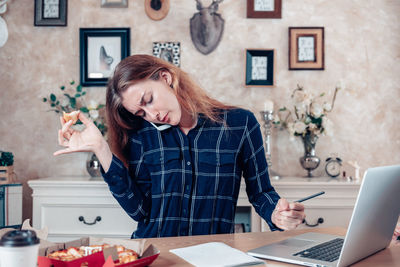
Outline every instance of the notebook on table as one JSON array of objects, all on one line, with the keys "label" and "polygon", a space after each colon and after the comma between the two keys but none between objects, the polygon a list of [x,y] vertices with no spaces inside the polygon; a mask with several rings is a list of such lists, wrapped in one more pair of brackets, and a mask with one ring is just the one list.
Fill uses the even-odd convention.
[{"label": "notebook on table", "polygon": [[400,165],[370,168],[365,173],[351,218],[347,232],[345,237],[310,232],[289,238],[280,242],[274,243],[248,251],[248,254],[256,257],[292,263],[307,266],[347,266],[367,257],[387,247],[391,241],[394,230],[400,214]]}]

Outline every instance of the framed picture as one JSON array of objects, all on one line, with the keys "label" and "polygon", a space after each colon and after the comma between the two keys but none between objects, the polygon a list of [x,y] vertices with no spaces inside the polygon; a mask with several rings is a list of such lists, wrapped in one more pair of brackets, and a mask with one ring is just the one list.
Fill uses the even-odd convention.
[{"label": "framed picture", "polygon": [[281,18],[282,0],[247,0],[247,18],[262,18],[279,19]]},{"label": "framed picture", "polygon": [[289,27],[289,70],[324,70],[324,27]]},{"label": "framed picture", "polygon": [[128,0],[101,0],[101,7],[108,8],[124,8],[128,7]]},{"label": "framed picture", "polygon": [[34,26],[67,26],[67,0],[35,0],[34,24]]},{"label": "framed picture", "polygon": [[130,28],[80,28],[80,81],[82,86],[106,86],[108,79],[112,74],[116,65],[124,58],[130,55]]},{"label": "framed picture", "polygon": [[274,78],[275,67],[274,64],[274,50],[268,50],[250,49],[252,50],[246,49],[246,65],[245,86],[274,86],[275,81]]},{"label": "framed picture", "polygon": [[153,42],[153,55],[157,57],[161,58],[179,67],[180,67],[180,42]]}]

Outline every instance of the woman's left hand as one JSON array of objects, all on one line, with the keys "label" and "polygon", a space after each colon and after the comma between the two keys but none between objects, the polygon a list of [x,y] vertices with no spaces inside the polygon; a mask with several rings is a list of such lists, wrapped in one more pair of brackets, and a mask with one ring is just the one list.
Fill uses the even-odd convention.
[{"label": "woman's left hand", "polygon": [[305,217],[304,209],[304,205],[300,203],[295,202],[290,204],[286,199],[280,198],[272,214],[271,219],[274,224],[281,229],[286,230],[290,230],[295,229],[298,225],[302,224]]}]

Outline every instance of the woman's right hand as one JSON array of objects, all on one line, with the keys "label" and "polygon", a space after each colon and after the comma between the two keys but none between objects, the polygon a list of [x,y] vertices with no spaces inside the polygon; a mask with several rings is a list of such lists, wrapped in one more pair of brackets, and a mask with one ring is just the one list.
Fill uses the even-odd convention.
[{"label": "woman's right hand", "polygon": [[58,139],[59,145],[66,147],[55,152],[54,155],[66,154],[76,152],[96,152],[100,151],[102,145],[104,145],[105,141],[101,133],[94,123],[79,111],[79,120],[85,125],[85,129],[82,131],[75,130],[71,128],[72,124],[72,120],[66,122],[63,117],[60,117],[60,120],[62,127],[58,132]]},{"label": "woman's right hand", "polygon": [[82,131],[75,130],[71,128],[72,124],[72,120],[66,122],[62,117],[60,118],[62,129],[58,131],[58,137],[59,145],[60,145],[66,148],[54,152],[54,156],[76,152],[91,152],[95,153],[99,160],[105,172],[107,172],[111,164],[112,158],[112,153],[106,141],[103,137],[101,133],[94,123],[80,112],[79,113],[79,120],[85,125],[85,129]]}]

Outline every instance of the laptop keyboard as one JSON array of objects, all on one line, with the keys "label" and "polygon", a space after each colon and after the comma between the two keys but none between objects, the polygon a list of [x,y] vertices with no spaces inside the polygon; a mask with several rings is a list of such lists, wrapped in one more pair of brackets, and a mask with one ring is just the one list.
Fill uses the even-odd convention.
[{"label": "laptop keyboard", "polygon": [[320,244],[302,251],[293,254],[293,256],[299,256],[301,257],[332,262],[338,260],[343,245],[344,239],[340,238],[337,238],[321,244]]}]

